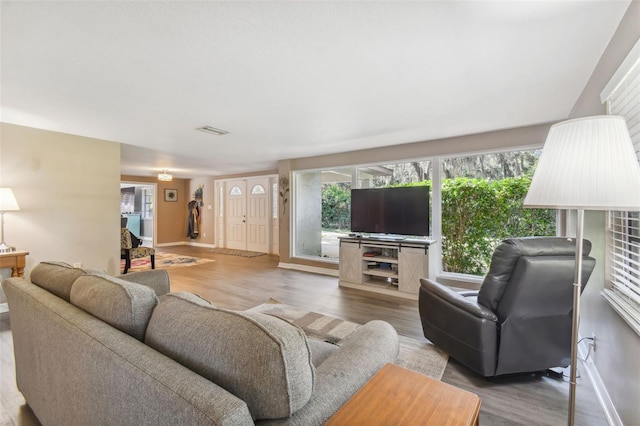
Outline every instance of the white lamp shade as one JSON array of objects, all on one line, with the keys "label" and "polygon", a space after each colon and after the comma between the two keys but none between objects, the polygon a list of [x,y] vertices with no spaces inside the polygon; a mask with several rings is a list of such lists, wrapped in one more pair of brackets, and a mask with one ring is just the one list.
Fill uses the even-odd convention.
[{"label": "white lamp shade", "polygon": [[2,187],[4,188],[0,188],[0,211],[4,212],[7,211],[18,211],[19,207],[13,192],[10,188]]},{"label": "white lamp shade", "polygon": [[551,127],[524,203],[524,207],[541,208],[640,211],[640,169],[624,118],[619,116],[596,116],[564,121]]}]

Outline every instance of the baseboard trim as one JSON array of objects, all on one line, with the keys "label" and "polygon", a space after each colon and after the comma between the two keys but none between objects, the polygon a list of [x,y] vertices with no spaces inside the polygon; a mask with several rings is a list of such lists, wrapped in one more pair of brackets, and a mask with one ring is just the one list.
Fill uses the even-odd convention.
[{"label": "baseboard trim", "polygon": [[278,266],[279,268],[296,270],[324,275],[332,276],[337,277],[340,275],[338,270],[324,268],[305,265],[288,263],[279,262]]},{"label": "baseboard trim", "polygon": [[185,245],[189,243],[185,241],[180,241],[178,242],[160,243],[155,244],[155,247],[168,247],[172,246]]},{"label": "baseboard trim", "polygon": [[[587,360],[580,363],[588,377],[591,383],[609,426],[624,426],[600,376],[595,364],[590,356]],[[584,360],[589,349],[588,342],[583,341],[578,348],[578,353],[580,360]]]},{"label": "baseboard trim", "polygon": [[212,248],[216,248],[217,246],[218,245],[206,243],[193,242],[189,242],[188,245],[199,247]]}]

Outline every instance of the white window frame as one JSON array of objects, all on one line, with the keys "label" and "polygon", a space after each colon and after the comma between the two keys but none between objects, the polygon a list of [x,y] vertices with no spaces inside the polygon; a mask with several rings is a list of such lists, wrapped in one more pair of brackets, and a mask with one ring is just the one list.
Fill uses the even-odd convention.
[{"label": "white window frame", "polygon": [[[603,297],[607,302],[636,333],[640,336],[640,214],[636,212],[609,212],[607,230],[607,253],[606,264],[607,276],[605,288],[601,293]],[[606,104],[607,114],[618,115],[625,117],[638,160],[640,161],[640,40],[637,42],[601,94],[601,101]]]}]

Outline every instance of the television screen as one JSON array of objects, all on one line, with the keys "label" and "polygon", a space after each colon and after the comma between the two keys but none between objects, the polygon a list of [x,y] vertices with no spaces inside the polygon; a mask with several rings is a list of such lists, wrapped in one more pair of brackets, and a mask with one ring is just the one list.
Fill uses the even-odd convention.
[{"label": "television screen", "polygon": [[381,188],[371,189],[351,189],[351,232],[422,236],[429,236],[429,186],[417,186],[415,187]]}]

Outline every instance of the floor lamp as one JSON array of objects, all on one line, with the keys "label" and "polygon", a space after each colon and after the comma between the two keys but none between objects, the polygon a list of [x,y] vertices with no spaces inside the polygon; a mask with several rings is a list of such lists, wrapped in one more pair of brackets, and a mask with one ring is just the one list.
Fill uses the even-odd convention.
[{"label": "floor lamp", "polygon": [[0,230],[1,234],[0,247],[0,253],[4,253],[8,252],[15,251],[15,248],[7,245],[4,239],[4,213],[7,211],[18,211],[19,207],[11,188],[0,188]]},{"label": "floor lamp", "polygon": [[617,116],[595,116],[561,122],[552,126],[547,137],[543,151],[524,202],[525,207],[534,208],[575,209],[577,213],[576,232],[576,261],[573,288],[573,308],[571,365],[568,424],[574,425],[577,367],[577,357],[580,311],[580,290],[582,262],[583,219],[585,210],[599,210],[636,211],[640,210],[640,169],[624,118]]}]

